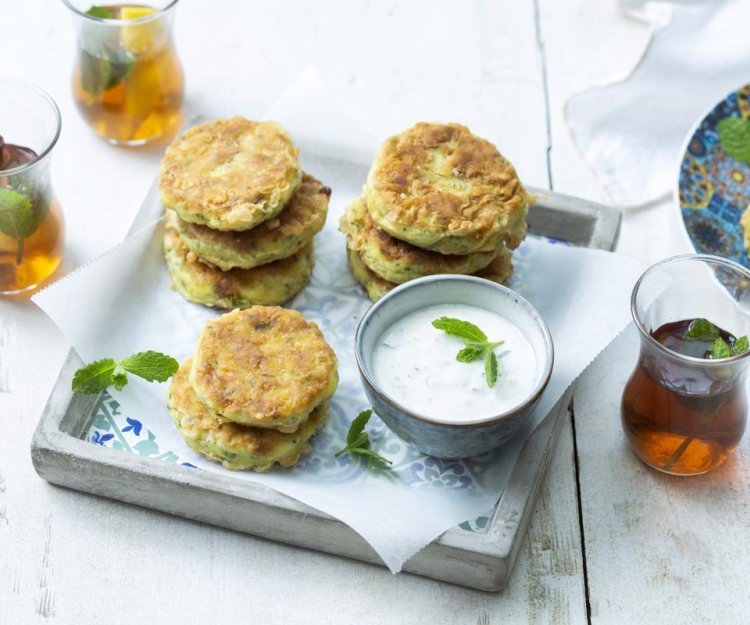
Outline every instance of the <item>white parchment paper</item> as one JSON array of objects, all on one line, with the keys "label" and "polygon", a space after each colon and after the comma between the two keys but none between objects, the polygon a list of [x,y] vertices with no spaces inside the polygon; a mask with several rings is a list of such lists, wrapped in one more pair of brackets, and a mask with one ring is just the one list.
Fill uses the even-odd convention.
[{"label": "white parchment paper", "polygon": [[[311,283],[290,305],[318,323],[339,357],[340,386],[332,401],[331,420],[314,440],[314,451],[291,470],[275,470],[269,473],[231,472],[189,450],[176,431],[166,408],[167,384],[148,384],[134,377],[122,392],[111,391],[123,418],[128,417],[128,435],[144,439],[129,450],[156,457],[156,450],[169,450],[169,457],[207,470],[261,483],[342,520],[365,538],[394,573],[410,556],[449,528],[490,511],[499,498],[525,438],[580,373],[629,321],[629,293],[643,267],[629,259],[601,251],[581,249],[529,239],[513,256],[517,267],[512,285],[538,308],[550,327],[556,351],[555,367],[548,387],[526,429],[496,453],[462,462],[446,462],[424,457],[387,430],[377,418],[370,425],[375,450],[394,460],[393,470],[377,469],[350,457],[334,458],[334,452],[341,448],[350,420],[367,406],[354,361],[353,340],[356,324],[370,304],[351,276],[346,263],[345,238],[336,228],[345,205],[359,193],[377,142],[345,115],[312,71],[306,71],[268,115],[288,128],[300,147],[303,167],[334,189],[326,228],[316,239],[316,266]],[[104,357],[122,357],[138,350],[156,349],[182,360],[191,354],[203,324],[220,313],[187,302],[171,289],[161,250],[161,206],[152,206],[154,220],[115,248],[38,294],[34,300],[61,328],[85,362]],[[119,449],[128,443],[107,436]],[[91,440],[102,443],[98,431]]]}]

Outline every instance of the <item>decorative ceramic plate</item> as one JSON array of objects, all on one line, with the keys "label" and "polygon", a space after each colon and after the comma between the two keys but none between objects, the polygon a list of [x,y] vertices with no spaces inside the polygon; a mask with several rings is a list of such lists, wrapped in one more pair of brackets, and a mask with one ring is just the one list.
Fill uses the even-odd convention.
[{"label": "decorative ceramic plate", "polygon": [[720,256],[750,267],[747,248],[750,241],[750,165],[734,159],[723,149],[719,139],[718,126],[721,120],[732,117],[750,119],[750,83],[730,94],[715,106],[699,123],[690,137],[681,160],[678,188],[680,208],[687,233],[696,251]]}]

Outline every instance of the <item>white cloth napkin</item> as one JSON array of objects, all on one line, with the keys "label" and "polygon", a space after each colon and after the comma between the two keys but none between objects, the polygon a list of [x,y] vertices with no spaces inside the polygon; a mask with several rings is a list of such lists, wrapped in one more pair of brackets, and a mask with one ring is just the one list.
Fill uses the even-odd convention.
[{"label": "white cloth napkin", "polygon": [[576,141],[585,157],[589,160],[615,203],[623,206],[644,204],[662,197],[674,188],[678,177],[678,159],[691,128],[719,101],[732,91],[750,81],[750,2],[746,0],[683,0],[679,2],[645,2],[641,0],[621,0],[622,9],[650,22],[656,30],[644,57],[630,76],[622,82],[589,90],[574,96],[567,102],[566,115]]}]

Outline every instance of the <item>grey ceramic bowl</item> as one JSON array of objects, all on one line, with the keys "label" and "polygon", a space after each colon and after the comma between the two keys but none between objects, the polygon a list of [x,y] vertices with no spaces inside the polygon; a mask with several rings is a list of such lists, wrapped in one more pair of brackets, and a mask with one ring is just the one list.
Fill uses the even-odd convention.
[{"label": "grey ceramic bowl", "polygon": [[[396,288],[374,304],[363,317],[358,326],[355,338],[355,353],[364,388],[374,410],[391,430],[425,454],[440,458],[464,458],[482,454],[499,446],[510,438],[528,418],[549,380],[554,360],[552,340],[547,325],[536,310],[523,298],[512,290],[492,282],[471,276],[439,275],[413,280]],[[428,306],[453,303],[476,306],[500,314],[520,328],[531,344],[539,367],[535,385],[523,402],[511,409],[490,417],[453,423],[433,419],[427,414],[418,414],[400,405],[397,398],[391,397],[379,387],[372,374],[371,361],[374,349],[383,333],[389,326],[409,313]]]}]

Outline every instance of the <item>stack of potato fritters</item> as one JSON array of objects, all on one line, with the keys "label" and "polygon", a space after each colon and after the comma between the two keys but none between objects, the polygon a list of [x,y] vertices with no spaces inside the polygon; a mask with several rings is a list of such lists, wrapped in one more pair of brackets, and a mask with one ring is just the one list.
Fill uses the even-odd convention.
[{"label": "stack of potato fritters", "polygon": [[336,389],[338,381],[336,356],[315,323],[307,322],[300,313],[275,306],[254,306],[248,309],[232,311],[206,324],[198,341],[194,354],[183,363],[173,378],[169,394],[169,408],[176,426],[188,445],[197,452],[220,462],[228,469],[266,471],[276,463],[286,467],[294,465],[303,453],[310,449],[309,439],[323,426],[327,418],[328,400]]},{"label": "stack of potato fritters", "polygon": [[529,199],[513,167],[490,142],[475,136],[466,128],[457,124],[437,124],[419,123],[399,135],[389,138],[380,148],[371,167],[363,194],[349,206],[341,222],[341,230],[346,233],[349,263],[355,277],[365,288],[372,300],[377,300],[397,285],[422,276],[444,273],[477,275],[498,282],[504,282],[512,273],[511,250],[518,246],[526,235],[526,217]]},{"label": "stack of potato fritters", "polygon": [[308,283],[313,267],[313,238],[325,223],[331,190],[314,178],[302,172],[297,158],[298,150],[284,129],[274,122],[257,122],[235,118],[205,122],[186,131],[169,146],[162,162],[160,176],[161,198],[167,210],[164,252],[174,287],[190,301],[220,308],[244,308],[257,304],[281,304],[295,295]]}]

